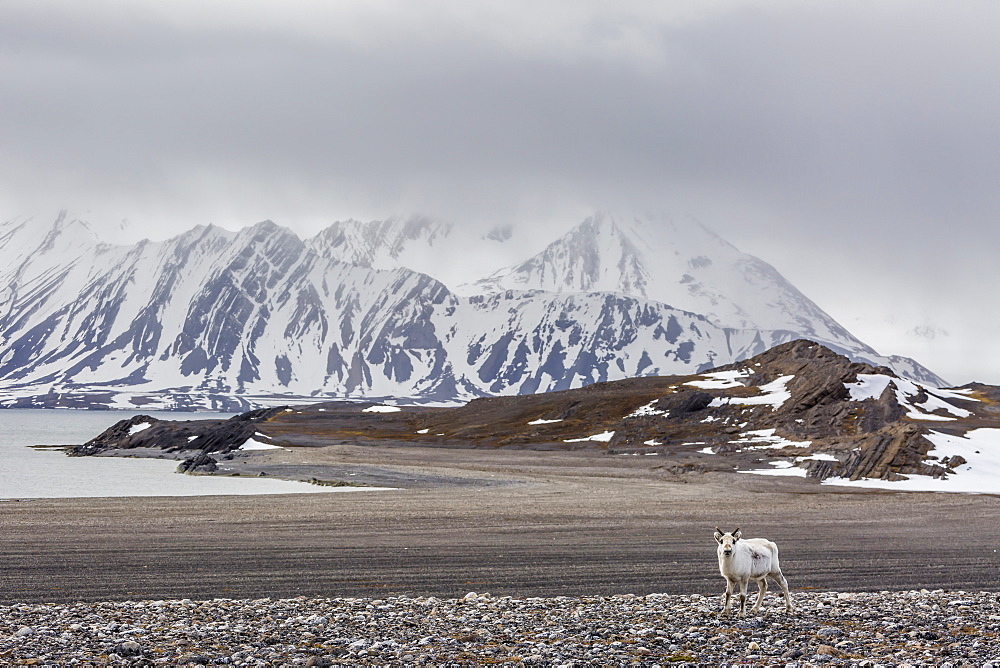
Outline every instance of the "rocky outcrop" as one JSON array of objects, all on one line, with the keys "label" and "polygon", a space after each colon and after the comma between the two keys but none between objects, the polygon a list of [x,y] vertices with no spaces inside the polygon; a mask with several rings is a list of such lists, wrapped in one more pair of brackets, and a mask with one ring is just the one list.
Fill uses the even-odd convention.
[{"label": "rocky outcrop", "polygon": [[675,416],[682,416],[701,411],[709,407],[713,399],[712,395],[705,392],[693,391],[695,392],[686,392],[671,396],[658,400],[654,410],[662,411],[668,415]]},{"label": "rocky outcrop", "polygon": [[96,437],[84,444],[71,449],[68,453],[72,456],[96,455],[110,451],[123,451],[143,449],[160,450],[169,453],[197,453],[187,458],[178,466],[178,471],[186,473],[211,473],[217,469],[217,461],[212,455],[222,456],[239,448],[258,431],[261,424],[283,411],[284,407],[254,410],[225,420],[168,421],[145,415],[138,415],[116,423]]},{"label": "rocky outcrop", "polygon": [[204,453],[201,453],[196,456],[186,459],[177,467],[177,471],[181,473],[188,473],[192,474],[199,473],[212,473],[218,470],[217,460]]},{"label": "rocky outcrop", "polygon": [[841,467],[835,467],[832,472],[854,480],[865,477],[893,480],[906,473],[918,473],[920,464],[929,448],[929,443],[924,439],[921,427],[909,424],[892,424],[872,433],[866,434],[856,441],[855,449]]},{"label": "rocky outcrop", "polygon": [[[948,461],[937,464],[926,463],[932,443],[924,437],[928,432],[927,424],[907,418],[907,410],[900,402],[895,383],[889,382],[879,396],[858,401],[852,400],[848,386],[857,382],[861,374],[899,380],[891,369],[852,361],[814,342],[799,340],[775,347],[763,354],[736,364],[720,367],[719,371],[741,371],[748,374],[747,386],[758,388],[783,376],[793,376],[785,385],[791,396],[778,407],[741,409],[741,419],[750,425],[743,430],[773,428],[776,435],[797,442],[809,441],[813,446],[809,450],[835,454],[837,460],[806,460],[803,464],[809,476],[820,480],[830,477],[899,479],[912,474],[938,476],[954,473],[955,462]],[[922,404],[931,398],[928,388],[918,387],[918,392],[909,398],[910,404]],[[723,451],[738,451],[739,447],[722,447]]]},{"label": "rocky outcrop", "polygon": [[858,431],[865,433],[876,433],[888,425],[894,424],[902,418],[905,412],[903,408],[899,403],[892,387],[887,387],[880,395],[877,400],[871,401],[865,406],[865,410],[860,416],[858,422]]}]

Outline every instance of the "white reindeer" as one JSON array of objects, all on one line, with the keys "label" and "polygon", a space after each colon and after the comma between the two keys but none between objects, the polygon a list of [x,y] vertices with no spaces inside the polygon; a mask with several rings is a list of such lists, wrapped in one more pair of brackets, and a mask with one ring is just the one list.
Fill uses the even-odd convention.
[{"label": "white reindeer", "polygon": [[777,545],[769,540],[759,538],[743,539],[739,527],[731,532],[723,532],[716,526],[715,534],[720,572],[727,582],[722,615],[728,615],[730,611],[730,599],[736,584],[740,589],[740,617],[745,616],[745,607],[749,582],[753,581],[757,584],[759,593],[751,614],[758,611],[767,588],[767,577],[770,576],[783,590],[787,612],[792,612],[793,608],[786,579],[780,571]]}]

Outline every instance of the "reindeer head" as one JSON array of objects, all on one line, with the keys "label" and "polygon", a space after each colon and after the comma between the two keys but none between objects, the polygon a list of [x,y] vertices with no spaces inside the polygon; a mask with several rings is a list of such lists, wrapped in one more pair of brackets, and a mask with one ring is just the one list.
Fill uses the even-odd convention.
[{"label": "reindeer head", "polygon": [[719,543],[721,552],[725,556],[731,556],[736,542],[742,537],[741,531],[737,528],[731,532],[724,532],[716,526],[715,533],[715,540]]}]

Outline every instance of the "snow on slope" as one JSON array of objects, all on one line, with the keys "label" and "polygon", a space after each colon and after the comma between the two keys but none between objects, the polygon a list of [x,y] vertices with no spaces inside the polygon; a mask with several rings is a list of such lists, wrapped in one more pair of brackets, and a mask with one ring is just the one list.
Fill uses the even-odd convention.
[{"label": "snow on slope", "polygon": [[354,221],[337,222],[308,242],[310,247],[325,256],[360,265],[386,269],[404,267],[428,274],[445,283],[454,294],[463,296],[492,295],[514,291],[579,294],[612,293],[665,304],[682,311],[700,314],[719,329],[759,332],[762,345],[756,352],[798,338],[812,339],[856,360],[891,367],[900,375],[937,387],[948,383],[911,359],[895,356],[885,357],[860,341],[796,289],[766,262],[740,251],[696,221],[682,218],[619,216],[603,212],[590,217],[525,260],[511,261],[533,246],[545,243],[540,234],[513,234],[510,226],[481,235],[468,226],[451,226],[420,217],[362,223]]},{"label": "snow on slope", "polygon": [[[968,417],[973,413],[948,402],[948,398],[970,401],[979,400],[960,393],[925,386],[903,378],[894,378],[880,374],[859,374],[856,383],[845,384],[853,401],[863,401],[867,399],[878,399],[886,389],[891,387],[900,405],[907,410],[906,416],[910,419],[948,421]],[[940,415],[940,410],[950,415]]]},{"label": "snow on slope", "polygon": [[[319,258],[291,233],[269,222],[233,234],[213,228],[198,228],[163,243],[143,243],[75,260],[65,272],[32,272],[33,264],[26,261],[1,324],[4,339],[0,352],[0,378],[41,389],[51,385],[72,389],[81,386],[131,386],[138,390],[177,388],[215,392],[291,391],[303,397],[332,384],[343,392],[375,388],[386,393],[411,394],[415,388],[409,380],[415,370],[427,377],[436,364],[436,341],[420,334],[420,322],[448,292],[432,279],[410,271],[375,272]],[[379,360],[384,372],[373,377],[358,356]]]},{"label": "snow on slope", "polygon": [[484,290],[531,289],[561,292],[615,292],[653,300],[702,315],[720,327],[767,330],[790,330],[800,332],[801,338],[830,340],[854,338],[784,279],[771,265],[740,251],[696,221],[682,218],[618,216],[603,211],[589,218],[530,259],[500,271],[479,283]]},{"label": "snow on slope", "polygon": [[502,225],[486,231],[468,225],[458,226],[419,216],[364,222],[355,220],[337,221],[306,242],[308,247],[321,256],[359,266],[384,270],[404,268],[428,275],[445,284],[455,294],[475,294],[482,292],[471,285],[477,280],[539,249],[545,243],[535,235],[522,235],[513,225]]},{"label": "snow on slope", "polygon": [[[787,400],[791,398],[791,394],[787,387],[788,382],[795,378],[791,375],[786,375],[778,378],[770,383],[759,386],[760,394],[755,396],[741,397],[714,398],[710,406],[716,406],[727,404],[752,406],[755,405],[770,405],[773,411],[782,407]],[[690,385],[695,383],[686,383]]]},{"label": "snow on slope", "polygon": [[787,281],[770,264],[740,251],[694,220],[681,218],[617,216],[604,212],[592,216],[529,260],[503,269],[476,284],[487,293],[505,290],[542,290],[564,293],[613,292],[665,303],[682,310],[701,314],[717,327],[760,331],[775,344],[798,338],[812,339],[856,360],[890,367],[900,374],[938,387],[948,383],[910,359],[885,357],[857,339]]},{"label": "snow on slope", "polygon": [[741,359],[763,351],[765,346],[754,331],[732,332],[716,327],[700,316],[673,309],[665,305],[620,295],[603,293],[585,295],[513,292],[469,298],[449,314],[438,312],[435,317],[436,330],[446,333],[446,340],[457,353],[450,358],[456,375],[492,394],[519,394],[577,388],[596,382],[638,376],[694,373],[721,364],[721,360]]},{"label": "snow on slope", "polygon": [[[865,347],[808,309],[789,316],[801,295],[790,286],[779,289],[783,306],[762,308],[761,323],[812,322],[799,330],[722,326],[720,312],[745,324],[752,321],[714,286],[737,271],[747,287],[741,303],[761,306],[767,287],[784,283],[773,270],[699,227],[683,240],[655,238],[650,225],[626,229],[609,217],[589,219],[542,253],[559,257],[534,271],[509,272],[465,287],[480,294],[461,295],[430,276],[466,278],[495,270],[497,262],[524,247],[508,227],[480,235],[422,218],[337,223],[307,242],[269,221],[235,232],[199,226],[167,241],[118,246],[99,242],[84,223],[61,216],[50,228],[24,219],[0,223],[0,403],[13,404],[18,397],[103,392],[105,405],[127,406],[130,394],[169,391],[217,407],[216,397],[273,395],[406,396],[440,400],[564,389],[631,376],[697,372],[745,358],[819,328],[856,352]],[[678,284],[690,300],[669,298],[665,276],[683,267],[691,279]],[[680,302],[716,306],[712,318],[676,307]],[[613,267],[607,263],[615,247],[621,251]],[[680,223],[672,223],[674,232],[690,232]],[[655,253],[667,253],[661,267]]]},{"label": "snow on slope", "polygon": [[925,491],[1000,494],[1000,428],[982,428],[969,431],[962,436],[933,432],[926,437],[934,443],[934,454],[940,459],[955,456],[962,456],[967,462],[955,467],[956,473],[945,478],[935,478],[928,476],[912,475],[906,480],[891,481],[865,478],[857,480],[829,477],[822,484],[888,489],[900,491]]}]

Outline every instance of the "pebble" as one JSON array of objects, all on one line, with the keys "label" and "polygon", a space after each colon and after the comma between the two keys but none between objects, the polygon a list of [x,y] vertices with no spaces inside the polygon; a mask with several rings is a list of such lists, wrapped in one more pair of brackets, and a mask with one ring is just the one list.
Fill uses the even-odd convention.
[{"label": "pebble", "polygon": [[967,666],[1000,668],[1000,593],[924,591],[902,592],[794,592],[795,614],[786,614],[779,599],[768,597],[760,616],[720,618],[721,597],[652,594],[644,596],[521,598],[471,593],[461,598],[405,597],[319,599],[177,600],[49,604],[16,604],[0,606],[0,665],[103,665],[358,666],[469,666],[500,664],[528,666],[746,666]]}]

